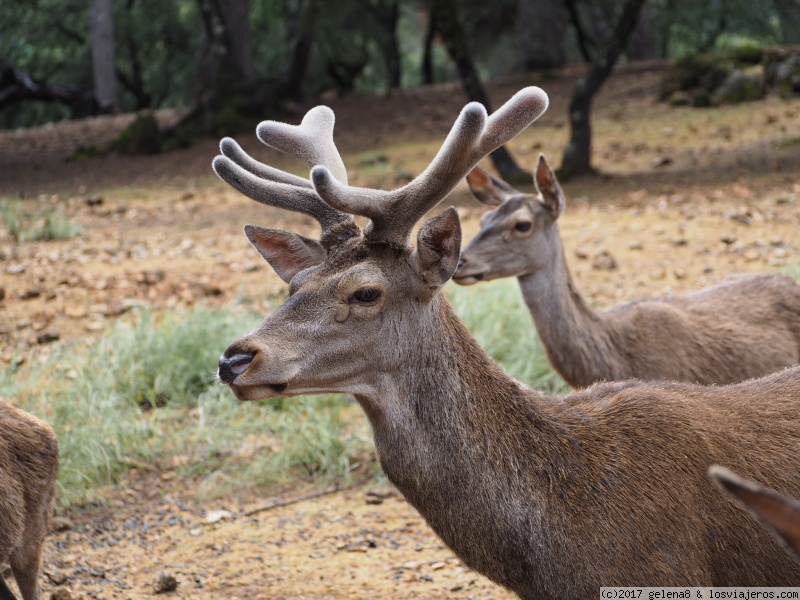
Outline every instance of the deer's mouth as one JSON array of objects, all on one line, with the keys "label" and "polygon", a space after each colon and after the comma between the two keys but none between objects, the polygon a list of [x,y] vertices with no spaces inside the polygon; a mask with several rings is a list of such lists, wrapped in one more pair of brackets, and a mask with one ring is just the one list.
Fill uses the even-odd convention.
[{"label": "deer's mouth", "polygon": [[485,277],[485,273],[476,273],[466,274],[456,273],[452,278],[457,284],[462,285],[471,285],[483,281]]}]

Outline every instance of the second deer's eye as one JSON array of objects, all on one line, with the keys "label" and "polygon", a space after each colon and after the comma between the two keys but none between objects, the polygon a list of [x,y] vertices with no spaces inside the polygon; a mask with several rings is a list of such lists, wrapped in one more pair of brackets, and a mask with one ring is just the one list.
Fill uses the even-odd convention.
[{"label": "second deer's eye", "polygon": [[373,303],[379,299],[381,295],[381,290],[374,288],[367,288],[358,290],[351,295],[351,300],[363,304],[369,304]]},{"label": "second deer's eye", "polygon": [[526,232],[530,230],[532,225],[533,224],[529,221],[518,221],[515,225],[514,227],[516,231],[521,232]]}]

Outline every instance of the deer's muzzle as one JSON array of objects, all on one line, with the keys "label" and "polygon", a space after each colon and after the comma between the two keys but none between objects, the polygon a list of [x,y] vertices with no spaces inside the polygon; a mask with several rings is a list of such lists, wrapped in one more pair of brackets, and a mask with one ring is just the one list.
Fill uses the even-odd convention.
[{"label": "deer's muzzle", "polygon": [[241,353],[228,357],[224,354],[219,358],[218,372],[218,376],[223,383],[232,384],[239,375],[245,372],[252,362],[256,353]]}]

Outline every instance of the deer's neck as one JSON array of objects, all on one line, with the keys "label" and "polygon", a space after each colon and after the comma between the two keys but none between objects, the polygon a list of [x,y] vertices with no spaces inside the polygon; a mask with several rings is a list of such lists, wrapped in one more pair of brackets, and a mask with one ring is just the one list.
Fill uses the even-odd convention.
[{"label": "deer's neck", "polygon": [[591,308],[576,288],[565,259],[563,245],[557,236],[550,264],[535,273],[518,277],[524,299],[533,319],[540,339],[554,368],[572,387],[584,387],[603,379],[609,380],[621,378],[620,363],[613,340],[613,333],[605,317]]},{"label": "deer's neck", "polygon": [[[549,418],[542,417],[560,402],[530,389],[505,374],[471,336],[444,298],[440,300],[433,319],[437,325],[430,335],[414,337],[401,372],[384,378],[370,397],[358,397],[371,419],[378,453],[384,471],[411,504],[415,506],[441,538],[470,566],[485,572],[501,573],[507,564],[510,572],[497,580],[514,589],[520,566],[534,557],[517,555],[530,544],[518,537],[540,530],[539,511],[530,509],[548,489],[549,465],[563,462],[566,453],[560,447],[566,437]],[[492,548],[491,555],[505,557],[488,568],[486,548]],[[498,503],[506,508],[498,512]],[[526,521],[528,528],[518,526]]]}]

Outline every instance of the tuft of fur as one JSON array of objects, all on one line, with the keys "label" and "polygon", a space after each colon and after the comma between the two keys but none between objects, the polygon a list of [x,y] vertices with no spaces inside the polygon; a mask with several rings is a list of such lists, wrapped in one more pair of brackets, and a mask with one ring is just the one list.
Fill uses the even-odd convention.
[{"label": "tuft of fur", "polygon": [[[58,467],[58,444],[53,430],[44,422],[0,399],[0,564],[8,561],[24,600],[39,600],[41,596],[39,578],[42,546],[47,533],[55,492]],[[0,575],[0,598],[13,600],[14,596]]]}]

